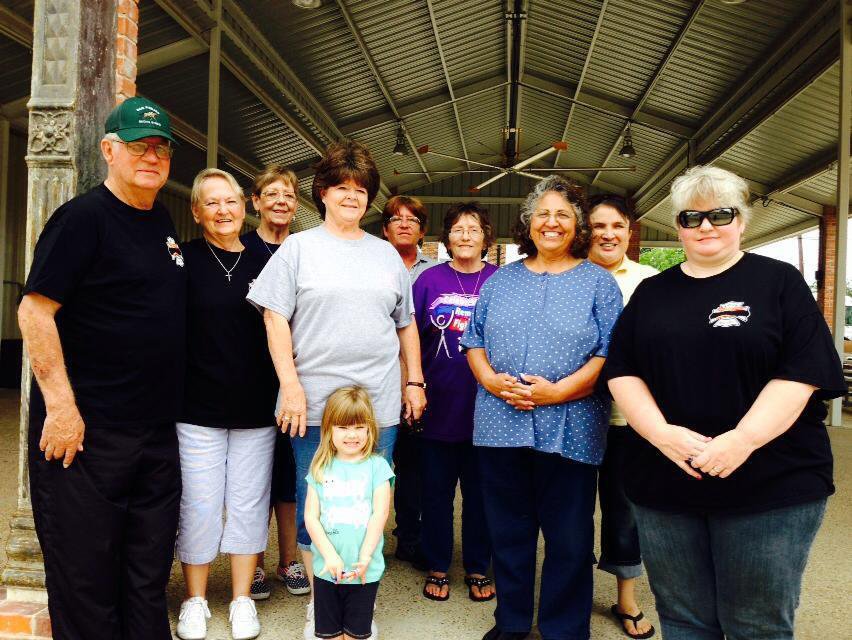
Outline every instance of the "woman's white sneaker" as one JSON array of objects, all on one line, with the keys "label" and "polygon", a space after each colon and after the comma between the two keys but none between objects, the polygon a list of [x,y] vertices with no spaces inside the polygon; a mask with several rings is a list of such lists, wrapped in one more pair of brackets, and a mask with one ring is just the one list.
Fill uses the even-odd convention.
[{"label": "woman's white sneaker", "polygon": [[245,596],[240,596],[229,604],[229,620],[231,627],[231,633],[233,640],[250,640],[257,637],[261,631],[261,627],[253,600]]},{"label": "woman's white sneaker", "polygon": [[207,621],[211,616],[207,602],[204,598],[196,596],[185,600],[181,605],[176,632],[177,636],[183,640],[205,640],[207,633]]}]

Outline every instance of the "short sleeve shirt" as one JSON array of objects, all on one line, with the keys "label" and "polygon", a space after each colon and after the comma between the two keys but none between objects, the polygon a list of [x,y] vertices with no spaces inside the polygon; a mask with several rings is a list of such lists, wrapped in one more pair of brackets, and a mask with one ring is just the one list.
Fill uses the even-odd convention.
[{"label": "short sleeve shirt", "polygon": [[[473,317],[459,343],[466,348],[483,348],[493,369],[519,377],[521,373],[538,375],[555,382],[575,372],[595,356],[606,358],[612,329],[622,307],[621,294],[613,277],[604,269],[587,261],[560,274],[534,273],[519,261],[499,269],[482,287]],[[601,463],[605,445],[610,400],[596,393],[581,399],[561,404],[535,407],[532,411],[518,411],[479,385],[475,405],[473,443],[478,446],[507,447],[530,447],[542,452],[555,453],[576,461],[596,465]]]},{"label": "short sleeve shirt", "polygon": [[766,385],[773,379],[801,382],[818,388],[792,427],[756,451],[727,478],[705,476],[699,481],[687,475],[647,441],[631,431],[634,445],[624,473],[637,480],[626,485],[629,498],[640,505],[663,510],[688,510],[736,513],[778,508],[823,498],[832,493],[832,457],[824,421],[826,411],[822,401],[847,392],[839,359],[826,324],[806,283],[794,266],[747,252],[733,267],[709,278],[691,278],[676,266],[642,282],[618,322],[599,384],[625,375],[643,379],[666,420],[713,438],[736,427]]},{"label": "short sleeve shirt", "polygon": [[[151,210],[137,209],[118,199],[103,183],[59,207],[48,220],[35,247],[33,263],[23,294],[38,293],[62,305],[55,318],[70,383],[79,409],[87,427],[176,421],[178,417],[183,394],[185,352],[186,266],[169,212],[157,201]],[[32,385],[31,414],[38,416],[45,415],[44,401],[37,384]]]},{"label": "short sleeve shirt", "polygon": [[413,313],[410,277],[399,255],[390,243],[367,234],[356,240],[340,239],[321,226],[290,236],[261,272],[246,298],[259,309],[270,309],[288,320],[292,336],[294,363],[307,400],[307,424],[313,426],[320,426],[326,398],[341,386],[356,385],[364,387],[371,396],[379,427],[398,425],[401,402],[398,329],[411,324]]},{"label": "short sleeve shirt", "polygon": [[[310,473],[306,478],[307,483],[317,492],[320,508],[320,522],[327,537],[343,561],[345,571],[352,571],[359,558],[361,546],[366,535],[368,522],[373,512],[373,493],[376,488],[392,479],[394,475],[385,459],[381,456],[374,455],[355,463],[345,462],[334,458],[331,463],[323,472],[322,482],[317,482]],[[366,575],[366,582],[378,582],[384,572],[383,537],[380,537],[372,556]],[[312,544],[314,576],[333,582],[333,577],[322,573],[325,569],[324,559],[316,546]]]}]

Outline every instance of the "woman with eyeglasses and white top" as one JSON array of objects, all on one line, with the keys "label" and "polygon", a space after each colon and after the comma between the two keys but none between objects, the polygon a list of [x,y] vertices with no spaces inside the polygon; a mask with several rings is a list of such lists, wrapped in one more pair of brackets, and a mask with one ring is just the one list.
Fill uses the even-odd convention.
[{"label": "woman with eyeglasses and white top", "polygon": [[447,575],[453,552],[453,506],[457,484],[462,486],[462,550],[469,599],[479,602],[494,599],[495,592],[492,580],[486,576],[491,560],[491,546],[485,519],[477,459],[472,443],[474,401],[476,393],[476,381],[459,346],[459,340],[471,317],[482,286],[498,269],[483,260],[494,239],[494,233],[487,210],[475,202],[452,205],[445,214],[441,232],[441,240],[452,260],[423,271],[413,286],[415,313],[421,344],[421,356],[429,406],[422,419],[422,430],[416,443],[420,456],[419,475],[422,508],[422,548],[429,568],[422,594],[429,599],[445,602],[449,597],[449,579]]},{"label": "woman with eyeglasses and white top", "polygon": [[230,554],[232,593],[229,615],[232,636],[235,640],[255,638],[261,630],[250,589],[258,555],[267,545],[271,479],[275,433],[275,397],[279,386],[267,347],[264,323],[244,297],[269,258],[264,249],[245,247],[239,236],[245,217],[245,202],[242,190],[231,174],[217,169],[205,169],[196,176],[191,193],[192,218],[201,226],[202,237],[181,246],[188,275],[187,310],[187,364],[182,417],[177,426],[183,488],[176,553],[182,565],[187,597],[181,606],[176,632],[184,640],[201,640],[206,636],[209,613],[206,596],[210,564],[220,552]]},{"label": "woman with eyeglasses and white top", "polygon": [[618,322],[601,377],[634,431],[633,455],[627,459],[627,494],[634,504],[642,552],[666,640],[763,638],[792,639],[802,574],[829,495],[833,493],[832,457],[824,420],[826,413],[823,401],[846,393],[840,362],[825,321],[806,282],[793,266],[741,250],[741,241],[751,215],[747,182],[719,167],[695,166],[673,182],[671,193],[676,226],[687,261],[640,283]]},{"label": "woman with eyeglasses and white top", "polygon": [[479,385],[475,403],[473,441],[478,460],[498,598],[494,626],[482,640],[521,640],[529,635],[533,621],[537,545],[540,531],[545,541],[537,624],[543,640],[589,637],[592,601],[593,517],[595,504],[597,468],[603,458],[610,403],[593,389],[607,352],[611,331],[622,308],[622,297],[615,280],[604,268],[585,260],[590,242],[583,190],[568,179],[553,175],[538,183],[523,205],[514,237],[526,259],[502,267],[482,286],[474,313],[460,342]]}]

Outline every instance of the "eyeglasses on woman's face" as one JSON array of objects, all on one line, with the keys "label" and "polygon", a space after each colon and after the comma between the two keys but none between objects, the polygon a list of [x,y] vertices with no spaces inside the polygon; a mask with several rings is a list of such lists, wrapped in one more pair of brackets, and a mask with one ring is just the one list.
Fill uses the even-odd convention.
[{"label": "eyeglasses on woman's face", "polygon": [[730,225],[739,213],[738,209],[734,207],[719,207],[712,209],[703,211],[693,210],[684,210],[680,212],[677,217],[679,225],[683,228],[696,228],[700,227],[705,219],[709,221],[711,225],[715,227]]},{"label": "eyeglasses on woman's face", "polygon": [[271,202],[276,202],[280,200],[292,205],[296,203],[297,199],[294,193],[274,190],[261,192],[261,197],[265,200]]},{"label": "eyeglasses on woman's face", "polygon": [[483,235],[483,230],[480,228],[458,228],[458,227],[450,230],[448,235],[452,238],[457,239],[462,238],[466,234],[471,240],[479,240]]}]

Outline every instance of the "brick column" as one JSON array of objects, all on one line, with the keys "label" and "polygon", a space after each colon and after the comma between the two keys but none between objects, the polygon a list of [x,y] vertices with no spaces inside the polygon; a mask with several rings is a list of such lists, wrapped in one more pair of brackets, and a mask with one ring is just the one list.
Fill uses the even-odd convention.
[{"label": "brick column", "polygon": [[485,259],[488,262],[495,265],[500,266],[500,254],[502,253],[500,245],[495,243],[491,246],[487,252]]},{"label": "brick column", "polygon": [[641,221],[637,221],[631,224],[631,229],[632,233],[626,253],[628,258],[634,261],[638,261],[640,253],[641,231]]},{"label": "brick column", "polygon": [[837,211],[835,206],[824,206],[823,213],[819,226],[819,256],[817,276],[817,302],[829,326],[833,328],[835,293],[834,289],[837,218]]},{"label": "brick column", "polygon": [[424,242],[421,248],[423,255],[429,258],[437,260],[439,253],[439,242]]},{"label": "brick column", "polygon": [[116,104],[136,95],[137,59],[138,27],[139,14],[138,5],[138,0],[116,0]]}]

